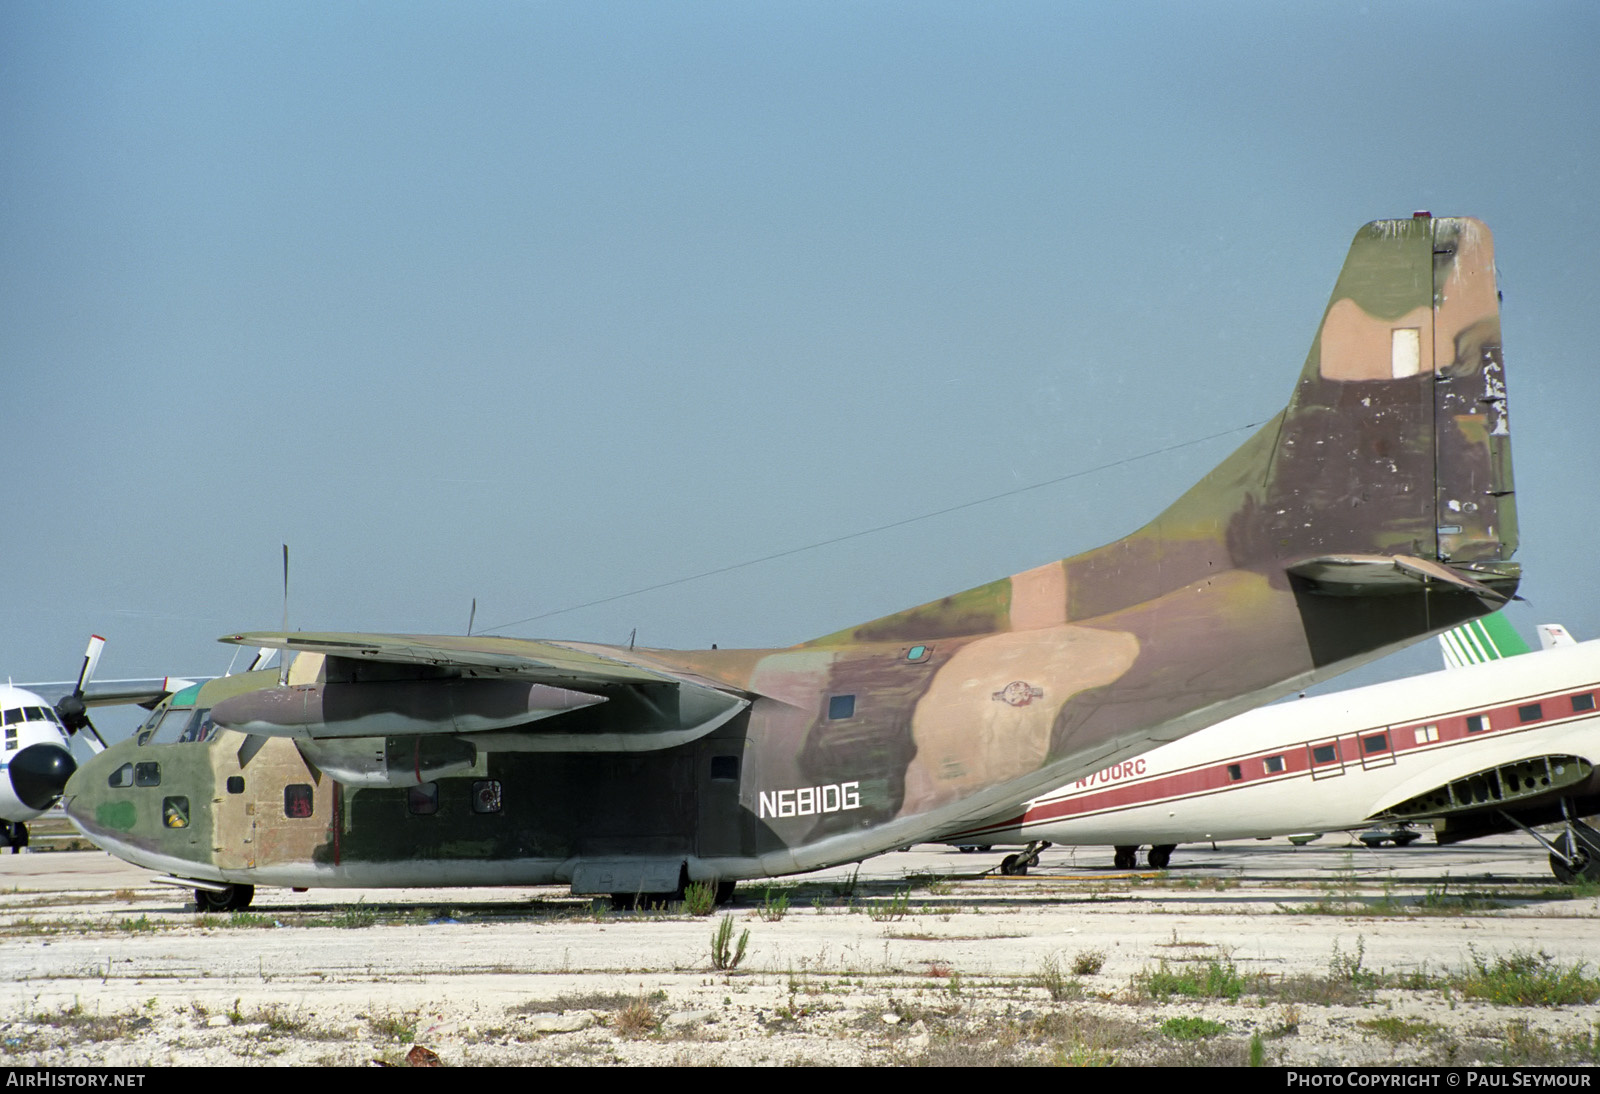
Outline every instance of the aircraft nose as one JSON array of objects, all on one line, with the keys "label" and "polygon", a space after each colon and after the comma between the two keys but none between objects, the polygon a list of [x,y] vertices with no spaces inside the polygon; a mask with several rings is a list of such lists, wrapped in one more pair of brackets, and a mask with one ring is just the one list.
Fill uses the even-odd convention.
[{"label": "aircraft nose", "polygon": [[68,751],[55,745],[40,743],[20,750],[10,761],[8,772],[16,798],[30,809],[43,810],[49,808],[62,794],[77,765]]}]

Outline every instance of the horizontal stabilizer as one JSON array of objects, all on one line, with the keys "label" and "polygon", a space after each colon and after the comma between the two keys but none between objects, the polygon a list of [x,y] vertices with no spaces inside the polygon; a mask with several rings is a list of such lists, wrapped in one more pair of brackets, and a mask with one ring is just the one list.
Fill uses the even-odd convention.
[{"label": "horizontal stabilizer", "polygon": [[1348,554],[1321,556],[1301,561],[1288,567],[1288,572],[1316,583],[1314,591],[1325,595],[1344,596],[1364,596],[1415,592],[1419,585],[1431,580],[1443,582],[1495,603],[1506,603],[1509,597],[1486,584],[1438,562],[1405,555]]}]

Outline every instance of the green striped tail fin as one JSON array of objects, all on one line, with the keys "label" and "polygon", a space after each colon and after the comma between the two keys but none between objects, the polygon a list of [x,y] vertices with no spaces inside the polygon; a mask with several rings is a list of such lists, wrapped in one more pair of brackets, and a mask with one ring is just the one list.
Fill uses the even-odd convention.
[{"label": "green striped tail fin", "polygon": [[1530,652],[1530,648],[1502,614],[1498,612],[1455,628],[1440,635],[1439,639],[1446,667],[1457,668],[1467,665],[1487,662]]}]

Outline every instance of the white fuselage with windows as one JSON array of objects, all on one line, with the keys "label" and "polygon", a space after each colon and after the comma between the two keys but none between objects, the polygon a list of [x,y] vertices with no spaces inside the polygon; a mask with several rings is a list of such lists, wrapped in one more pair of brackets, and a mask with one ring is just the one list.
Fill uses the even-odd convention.
[{"label": "white fuselage with windows", "polygon": [[1600,641],[1591,641],[1358,689],[1259,708],[1075,782],[1029,803],[1022,811],[946,838],[953,844],[998,844],[1037,841],[1073,845],[1158,845],[1357,829],[1452,783],[1489,770],[1549,758],[1558,765],[1568,758],[1600,767]]}]

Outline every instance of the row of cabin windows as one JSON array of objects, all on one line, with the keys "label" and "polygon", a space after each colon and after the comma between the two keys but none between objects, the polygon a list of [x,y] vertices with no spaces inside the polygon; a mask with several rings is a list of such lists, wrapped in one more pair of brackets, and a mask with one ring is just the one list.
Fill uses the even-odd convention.
[{"label": "row of cabin windows", "polygon": [[[1336,742],[1312,747],[1312,764],[1334,763],[1339,758]],[[1387,751],[1389,746],[1386,732],[1362,738],[1362,752],[1368,756]],[[1532,703],[1517,707],[1519,723],[1524,724],[1541,720],[1544,716],[1542,703]],[[1583,713],[1595,710],[1595,696],[1590,692],[1569,697],[1572,713]],[[1466,716],[1466,729],[1469,734],[1481,733],[1493,728],[1488,714]],[[1413,729],[1415,744],[1435,742],[1439,740],[1438,724],[1429,724]],[[1285,771],[1283,756],[1267,756],[1262,763],[1266,774],[1276,774]],[[1240,781],[1244,777],[1242,764],[1229,764],[1227,770],[1230,781]]]}]

